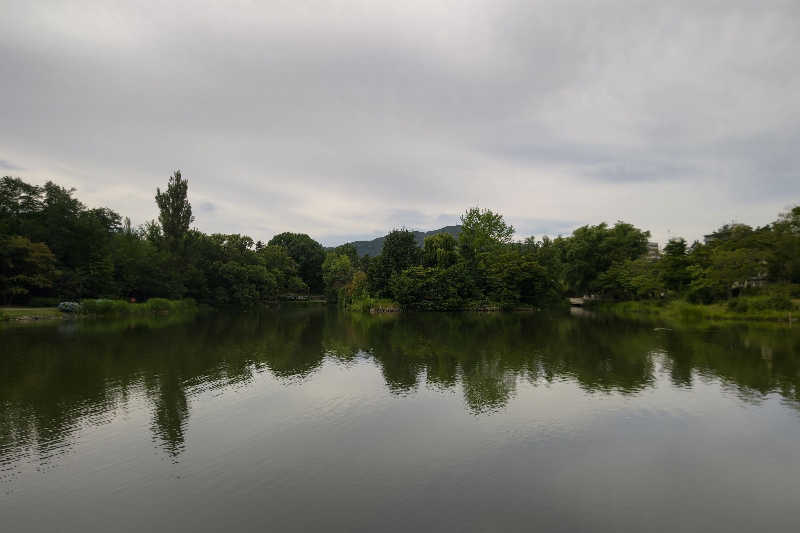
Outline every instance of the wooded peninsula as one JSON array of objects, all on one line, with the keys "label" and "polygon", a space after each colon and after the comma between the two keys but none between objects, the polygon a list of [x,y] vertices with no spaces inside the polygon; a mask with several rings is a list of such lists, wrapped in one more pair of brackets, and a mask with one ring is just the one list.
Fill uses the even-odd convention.
[{"label": "wooded peninsula", "polygon": [[792,312],[800,297],[800,205],[792,208],[761,228],[729,223],[690,245],[682,238],[672,238],[661,251],[649,241],[650,233],[625,222],[581,226],[569,236],[514,239],[514,229],[500,214],[487,209],[469,208],[461,217],[460,232],[429,235],[419,247],[411,230],[395,229],[386,236],[378,256],[359,255],[353,243],[327,249],[304,233],[281,233],[265,243],[240,234],[207,234],[191,228],[194,218],[188,196],[188,183],[177,170],[169,179],[166,190],[156,189],[159,218],[136,227],[109,208],[88,208],[74,196],[75,191],[49,181],[41,187],[7,175],[0,183],[0,296],[4,305],[52,306],[69,301],[98,306],[97,299],[145,302],[156,299],[190,300],[215,307],[228,306],[248,307],[282,299],[305,299],[314,294],[352,310],[449,310],[534,309],[565,305],[566,297],[590,295],[605,302],[634,301],[665,307],[686,304],[724,305],[725,313]]}]

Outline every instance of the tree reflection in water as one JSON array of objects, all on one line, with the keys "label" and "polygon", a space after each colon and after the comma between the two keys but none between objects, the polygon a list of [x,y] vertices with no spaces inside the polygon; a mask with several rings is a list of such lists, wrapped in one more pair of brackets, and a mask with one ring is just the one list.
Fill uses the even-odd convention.
[{"label": "tree reflection in water", "polygon": [[292,308],[275,311],[232,315],[222,313],[185,322],[65,323],[54,327],[11,328],[0,331],[3,348],[0,364],[0,465],[31,449],[43,459],[53,450],[68,447],[75,431],[87,422],[115,416],[116,408],[123,405],[142,389],[152,405],[152,438],[175,461],[184,449],[193,391],[247,382],[256,372],[267,371],[281,379],[300,380],[315,373],[327,359],[345,362],[366,358],[378,366],[390,392],[404,395],[422,386],[448,390],[462,388],[466,409],[476,414],[496,412],[507,406],[521,380],[535,385],[563,381],[575,382],[586,392],[629,395],[654,386],[659,374],[667,375],[673,386],[691,388],[695,379],[718,379],[746,402],[757,402],[767,393],[777,393],[794,406],[800,399],[800,334],[797,329],[742,326],[696,327],[667,331],[654,329],[654,325],[594,316],[587,317],[535,314],[408,314],[377,316],[344,313],[324,308]]}]

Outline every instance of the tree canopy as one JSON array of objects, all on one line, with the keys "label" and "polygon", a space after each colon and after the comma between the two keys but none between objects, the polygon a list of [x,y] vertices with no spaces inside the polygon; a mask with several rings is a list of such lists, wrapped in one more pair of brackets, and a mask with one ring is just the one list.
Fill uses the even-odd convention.
[{"label": "tree canopy", "polygon": [[313,293],[319,294],[323,291],[324,285],[322,277],[322,265],[325,259],[325,254],[323,246],[306,234],[285,232],[272,237],[268,244],[284,247],[297,265],[299,274],[303,281]]},{"label": "tree canopy", "polygon": [[[499,212],[475,207],[465,210],[458,239],[447,233],[431,235],[419,246],[413,231],[397,228],[384,237],[382,250],[376,257],[359,257],[353,243],[326,250],[307,234],[286,232],[274,236],[267,244],[242,234],[206,234],[190,227],[194,220],[187,181],[178,170],[169,179],[164,191],[156,187],[157,219],[136,227],[109,208],[86,206],[75,197],[75,191],[49,181],[39,187],[8,175],[0,180],[0,296],[4,303],[25,303],[37,298],[72,299],[104,297],[145,299],[154,297],[191,298],[214,305],[251,305],[289,295],[322,294],[358,309],[378,299],[390,299],[409,309],[442,310],[484,308],[544,307],[565,301],[565,295],[599,295],[608,299],[649,299],[680,298],[706,303],[729,299],[767,284],[800,284],[800,207],[792,207],[763,228],[729,223],[690,245],[682,238],[671,239],[660,254],[649,246],[650,233],[623,221],[578,227],[568,236],[514,239],[514,229]],[[786,305],[787,295],[774,305]]]}]

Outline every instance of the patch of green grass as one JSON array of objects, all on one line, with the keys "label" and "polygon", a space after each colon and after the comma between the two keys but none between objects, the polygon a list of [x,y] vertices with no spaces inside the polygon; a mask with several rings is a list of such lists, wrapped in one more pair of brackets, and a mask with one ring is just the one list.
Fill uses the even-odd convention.
[{"label": "patch of green grass", "polygon": [[704,321],[777,321],[781,322],[796,321],[800,318],[800,308],[794,303],[789,303],[793,308],[786,308],[785,302],[771,302],[768,297],[757,300],[755,305],[745,300],[733,299],[724,303],[706,304],[693,304],[682,300],[662,301],[634,301],[597,304],[593,309],[612,313],[621,316],[654,318],[685,323]]},{"label": "patch of green grass", "polygon": [[47,308],[41,307],[37,308],[29,307],[4,307],[0,309],[0,320],[6,321],[15,320],[34,320],[57,319],[63,318],[61,314],[56,307]]}]

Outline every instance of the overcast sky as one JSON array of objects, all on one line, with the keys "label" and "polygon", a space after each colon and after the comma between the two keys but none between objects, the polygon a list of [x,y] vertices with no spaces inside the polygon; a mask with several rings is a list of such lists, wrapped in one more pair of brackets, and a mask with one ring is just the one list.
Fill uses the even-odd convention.
[{"label": "overcast sky", "polygon": [[502,212],[520,236],[567,233],[579,225],[621,219],[650,230],[659,242],[677,234],[693,239],[731,220],[757,225],[773,221],[779,211],[800,200],[800,1],[647,2],[489,1],[205,2],[77,2],[0,0],[0,173],[40,183],[48,179],[77,189],[77,196],[90,206],[108,206],[140,223],[157,216],[153,194],[177,167],[187,179],[197,227],[206,232],[245,233],[262,241],[281,231],[303,231],[327,245],[377,236],[396,226],[427,230],[454,223],[467,207],[477,205]]}]

